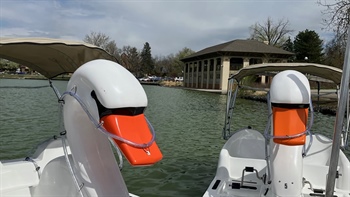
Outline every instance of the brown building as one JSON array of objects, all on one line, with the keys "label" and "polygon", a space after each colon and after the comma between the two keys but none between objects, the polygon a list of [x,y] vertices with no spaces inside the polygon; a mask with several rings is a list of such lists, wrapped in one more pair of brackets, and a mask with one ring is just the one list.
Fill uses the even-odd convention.
[{"label": "brown building", "polygon": [[[200,89],[212,89],[221,90],[221,93],[226,94],[227,92],[227,84],[229,76],[233,73],[244,67],[254,64],[268,63],[287,62],[288,59],[295,54],[284,50],[255,40],[234,40],[232,41],[209,47],[199,51],[181,60],[185,63],[184,72],[184,86],[186,87]],[[265,76],[261,76],[262,83],[267,82]]]}]

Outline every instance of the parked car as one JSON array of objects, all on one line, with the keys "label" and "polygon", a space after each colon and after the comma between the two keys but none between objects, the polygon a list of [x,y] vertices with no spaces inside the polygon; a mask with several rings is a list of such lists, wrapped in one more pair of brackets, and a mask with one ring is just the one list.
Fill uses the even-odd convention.
[{"label": "parked car", "polygon": [[168,81],[174,81],[174,78],[172,77],[165,77],[161,80]]},{"label": "parked car", "polygon": [[183,77],[175,77],[175,81],[178,82],[182,82],[183,81]]},{"label": "parked car", "polygon": [[161,77],[153,76],[147,76],[149,77],[144,77],[139,79],[139,81],[146,82],[156,82],[161,80]]},{"label": "parked car", "polygon": [[139,78],[139,81],[145,82],[149,81],[149,78],[145,77],[141,78]]}]

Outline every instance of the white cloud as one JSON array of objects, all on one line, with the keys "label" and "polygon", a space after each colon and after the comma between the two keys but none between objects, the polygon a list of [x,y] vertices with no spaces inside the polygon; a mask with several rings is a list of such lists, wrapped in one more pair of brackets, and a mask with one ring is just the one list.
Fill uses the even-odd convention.
[{"label": "white cloud", "polygon": [[104,1],[46,1],[0,0],[0,15],[1,19],[0,36],[31,36],[36,37],[41,36],[57,38],[65,38],[81,40],[92,31],[104,33],[112,38],[120,48],[127,45],[134,46],[141,50],[145,42],[149,42],[152,49],[152,55],[162,55],[175,54],[184,47],[188,47],[196,51],[220,43],[236,39],[244,39],[249,37],[249,27],[257,22],[262,23],[269,17],[276,21],[283,18],[290,20],[290,29],[295,30],[291,36],[295,36],[298,32],[307,29],[316,31],[322,38],[327,40],[333,34],[323,30],[321,10],[325,7],[318,6],[315,1],[285,0],[257,0],[251,1],[236,0],[216,1],[212,0],[204,1],[169,0],[145,1],[147,0],[131,1],[112,0]]}]

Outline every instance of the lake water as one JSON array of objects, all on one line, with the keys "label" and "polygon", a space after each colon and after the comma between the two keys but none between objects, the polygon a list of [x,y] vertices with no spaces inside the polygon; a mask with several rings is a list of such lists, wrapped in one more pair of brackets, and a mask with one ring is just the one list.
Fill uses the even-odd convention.
[{"label": "lake water", "polygon": [[[182,89],[153,86],[144,86],[148,99],[148,107],[145,113],[156,130],[156,141],[163,154],[163,160],[153,166],[147,167],[131,167],[125,159],[122,173],[130,192],[145,197],[171,197],[180,196],[184,197],[201,196],[209,185],[215,174],[219,153],[225,141],[221,138],[221,134],[224,122],[224,114],[226,106],[226,95],[215,94]],[[58,119],[58,109],[57,98],[50,87],[29,89],[25,88],[0,88],[0,160],[11,159],[28,156],[32,148],[40,142],[58,133],[59,128]],[[263,131],[267,120],[267,107],[265,103],[238,99],[233,123],[235,128],[241,128],[251,126],[256,130]],[[335,117],[316,113],[313,130],[330,137],[332,136]],[[0,87],[15,86],[37,86],[48,85],[48,81],[42,80],[26,80],[0,79]],[[67,81],[54,81],[53,83],[62,93],[65,89]],[[346,156],[350,157],[350,153],[348,151]]]}]

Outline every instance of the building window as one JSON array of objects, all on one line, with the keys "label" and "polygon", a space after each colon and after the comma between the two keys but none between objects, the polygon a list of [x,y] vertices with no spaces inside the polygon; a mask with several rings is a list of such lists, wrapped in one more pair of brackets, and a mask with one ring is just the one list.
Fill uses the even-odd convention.
[{"label": "building window", "polygon": [[199,65],[198,71],[201,72],[202,70],[202,62],[200,60]]},{"label": "building window", "polygon": [[210,71],[213,71],[214,69],[214,60],[212,59],[210,59]]},{"label": "building window", "polygon": [[269,58],[268,63],[279,63],[282,62],[278,59],[270,59]]},{"label": "building window", "polygon": [[249,60],[249,65],[257,64],[261,64],[262,63],[262,59],[252,58]]},{"label": "building window", "polygon": [[242,68],[243,68],[243,59],[241,58],[231,58],[230,61],[230,70],[238,70]]},{"label": "building window", "polygon": [[220,71],[221,67],[221,58],[217,58],[216,61],[216,71]]},{"label": "building window", "polygon": [[187,74],[188,70],[188,64],[186,64],[185,71]]}]

